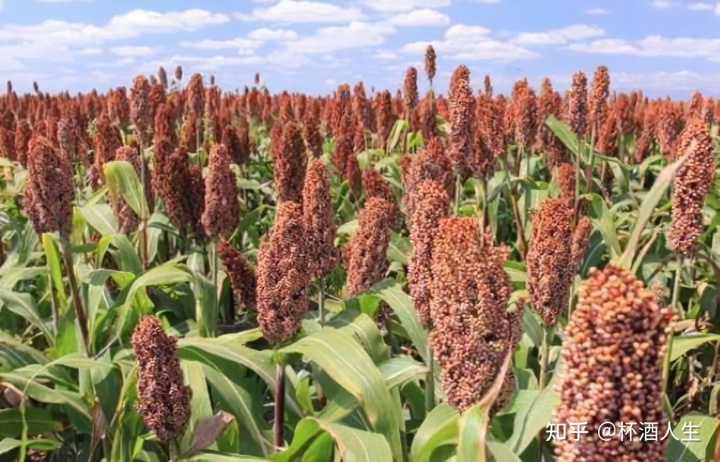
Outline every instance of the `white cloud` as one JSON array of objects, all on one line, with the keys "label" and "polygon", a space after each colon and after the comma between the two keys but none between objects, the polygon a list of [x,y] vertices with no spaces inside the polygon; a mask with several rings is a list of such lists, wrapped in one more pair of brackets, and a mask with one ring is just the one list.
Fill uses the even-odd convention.
[{"label": "white cloud", "polygon": [[662,57],[706,58],[712,60],[720,56],[720,39],[688,38],[689,37],[667,38],[655,34],[636,41],[630,41],[622,39],[614,39],[596,40],[586,43],[570,44],[569,49],[579,52],[601,54],[624,54],[651,57]]},{"label": "white cloud", "polygon": [[371,58],[382,61],[390,61],[395,60],[399,57],[394,53],[386,51],[380,51],[371,56],[373,57]]},{"label": "white cloud", "polygon": [[674,3],[668,0],[652,0],[651,5],[652,7],[660,9],[666,9],[670,8],[675,5]]},{"label": "white cloud", "polygon": [[392,13],[409,11],[417,9],[433,8],[437,8],[449,6],[451,2],[450,0],[366,0],[362,0],[362,3],[369,8],[382,12],[388,12]]},{"label": "white cloud", "polygon": [[590,8],[583,11],[587,14],[590,15],[605,15],[609,14],[609,11],[605,9],[601,8]]},{"label": "white cloud", "polygon": [[602,28],[593,25],[577,24],[558,29],[550,30],[546,32],[531,32],[521,33],[513,39],[513,42],[523,46],[544,45],[563,45],[573,41],[594,38],[603,36],[605,32]]},{"label": "white cloud", "polygon": [[616,72],[612,74],[612,82],[614,87],[624,91],[635,89],[652,90],[660,94],[665,93],[682,91],[688,94],[701,89],[705,92],[715,92],[720,91],[720,74],[702,74],[686,70],[670,72],[659,72],[651,74],[639,74]]},{"label": "white cloud", "polygon": [[450,18],[446,15],[434,10],[428,9],[420,9],[405,13],[398,14],[388,19],[388,23],[399,26],[442,26],[450,24]]},{"label": "white cloud", "polygon": [[241,50],[248,49],[253,49],[259,46],[261,42],[244,38],[234,38],[236,39],[224,40],[219,40],[205,39],[193,42],[181,42],[180,45],[187,48],[204,49],[216,50],[225,49],[237,49]]},{"label": "white cloud", "polygon": [[253,10],[250,14],[239,13],[235,16],[242,20],[252,21],[256,20],[267,21],[274,21],[292,23],[341,23],[359,20],[365,18],[360,9],[355,7],[345,8],[327,3],[301,0],[280,0],[280,2],[270,7],[257,9]]},{"label": "white cloud", "polygon": [[23,25],[15,24],[6,24],[0,27],[0,39],[31,43],[45,42],[57,45],[64,44],[95,44],[100,41],[109,40],[115,40],[134,37],[147,33],[190,31],[196,30],[208,25],[220,24],[229,21],[229,17],[223,14],[213,13],[205,10],[193,9],[177,12],[160,13],[156,12],[136,9],[121,15],[114,16],[105,26],[98,26],[50,19],[38,24]]},{"label": "white cloud", "polygon": [[337,85],[337,81],[335,79],[329,78],[325,80],[324,83],[329,86],[335,86]]},{"label": "white cloud", "polygon": [[716,5],[715,9],[715,13],[716,15],[720,15],[720,3],[719,1]]},{"label": "white cloud", "polygon": [[157,53],[161,50],[158,48],[143,46],[119,46],[110,48],[111,52],[117,55],[125,57],[130,57],[149,56]]},{"label": "white cloud", "polygon": [[397,30],[391,25],[378,23],[352,22],[346,26],[336,26],[320,28],[311,35],[299,38],[287,43],[286,52],[301,54],[312,54],[327,53],[339,50],[368,47],[380,45],[385,42],[387,36],[394,34]]},{"label": "white cloud", "polygon": [[56,4],[62,3],[81,2],[85,3],[87,2],[91,2],[94,0],[36,0],[41,3]]},{"label": "white cloud", "polygon": [[280,41],[291,40],[297,38],[298,34],[294,30],[284,29],[278,29],[260,28],[249,33],[248,36],[249,39],[263,41],[272,41],[276,40]]},{"label": "white cloud", "polygon": [[466,41],[483,40],[487,38],[488,34],[490,34],[491,30],[481,26],[472,26],[460,24],[451,26],[446,32],[444,37],[448,40],[457,41]]},{"label": "white cloud", "polygon": [[714,9],[714,5],[709,3],[704,3],[700,2],[698,3],[693,3],[688,5],[687,8],[691,10],[698,11],[711,11]]},{"label": "white cloud", "polygon": [[489,4],[496,4],[501,2],[501,0],[476,0],[474,1],[478,3]]},{"label": "white cloud", "polygon": [[427,41],[410,43],[403,46],[401,51],[405,53],[419,56],[423,55],[428,44],[432,44],[439,56],[451,59],[470,61],[490,60],[506,62],[537,57],[534,52],[510,42],[503,41],[490,37],[490,30],[481,26],[472,26],[460,24],[451,27],[446,31],[444,40],[428,42]]}]

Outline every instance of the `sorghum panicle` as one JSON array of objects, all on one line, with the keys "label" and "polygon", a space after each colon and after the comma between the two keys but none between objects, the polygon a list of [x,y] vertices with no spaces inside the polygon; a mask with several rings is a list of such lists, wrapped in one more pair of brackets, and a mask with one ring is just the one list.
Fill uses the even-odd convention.
[{"label": "sorghum panicle", "polygon": [[561,351],[565,366],[560,372],[562,380],[558,387],[560,399],[554,413],[553,424],[568,425],[583,421],[583,429],[588,431],[580,439],[570,438],[555,442],[555,453],[559,462],[583,460],[664,460],[664,449],[668,439],[623,441],[613,438],[603,442],[598,436],[599,427],[606,422],[627,427],[630,423],[654,422],[658,424],[658,435],[664,435],[667,430],[668,419],[664,412],[662,364],[668,348],[668,341],[673,315],[671,309],[661,306],[658,297],[630,272],[611,263],[603,271],[593,268],[578,292],[579,299],[565,332],[567,336]]},{"label": "sorghum panicle", "polygon": [[131,339],[139,367],[137,385],[137,401],[136,408],[146,425],[154,431],[160,441],[167,442],[181,434],[190,418],[190,401],[192,392],[189,386],[184,385],[183,373],[177,355],[177,339],[164,333],[160,320],[156,316],[143,316],[136,326]]},{"label": "sorghum panicle", "polygon": [[303,192],[303,221],[307,237],[308,263],[310,275],[315,278],[324,276],[334,269],[338,261],[338,251],[334,244],[335,235],[337,227],[334,221],[334,212],[330,190],[330,186],[328,174],[322,159],[315,159],[311,164],[306,174]]},{"label": "sorghum panicle", "polygon": [[255,310],[257,302],[257,279],[255,271],[244,255],[233,247],[225,238],[221,238],[218,244],[218,254],[224,265],[228,274],[235,297],[235,301],[236,307],[242,310]]},{"label": "sorghum panicle", "polygon": [[307,310],[309,301],[306,289],[310,279],[308,267],[307,241],[303,222],[302,205],[292,201],[285,201],[278,204],[275,221],[267,240],[262,243],[258,257],[257,280],[257,299],[258,321],[265,338],[274,343],[282,342],[294,336],[300,328],[301,319]]},{"label": "sorghum panicle", "polygon": [[[521,335],[520,322],[523,310],[507,311],[511,288],[510,278],[502,267],[507,255],[507,249],[492,246],[492,233],[479,231],[476,218],[464,217],[450,217],[442,220],[433,243],[430,313],[433,327],[429,340],[435,355],[442,369],[441,377],[444,391],[450,404],[462,411],[479,402],[490,388],[502,366],[508,350],[514,348]],[[502,409],[513,392],[514,384],[512,372],[508,371],[500,394],[492,410]]]},{"label": "sorghum panicle", "polygon": [[357,295],[368,289],[383,278],[387,269],[386,254],[389,244],[391,233],[396,217],[396,207],[394,203],[378,197],[368,199],[358,214],[358,226],[356,234],[350,242],[350,258],[347,267],[347,290],[350,295]]},{"label": "sorghum panicle", "polygon": [[672,201],[672,220],[669,235],[670,244],[675,251],[686,256],[691,255],[695,248],[695,241],[702,231],[702,225],[703,209],[705,197],[712,185],[715,169],[712,140],[703,120],[699,118],[690,122],[682,134],[677,157],[687,156],[683,161],[673,180]]},{"label": "sorghum panicle", "polygon": [[204,212],[201,219],[206,235],[210,237],[231,233],[237,225],[239,217],[239,210],[238,193],[234,174],[230,168],[231,159],[225,146],[221,144],[214,144],[210,150],[209,161],[209,172],[205,182]]},{"label": "sorghum panicle", "polygon": [[408,266],[408,279],[410,283],[410,295],[413,301],[420,320],[425,323],[430,322],[430,285],[433,279],[432,270],[433,241],[441,219],[447,216],[450,199],[444,184],[432,179],[427,179],[420,182],[416,187],[417,196],[415,210],[410,226],[410,242],[412,246],[412,251]]}]

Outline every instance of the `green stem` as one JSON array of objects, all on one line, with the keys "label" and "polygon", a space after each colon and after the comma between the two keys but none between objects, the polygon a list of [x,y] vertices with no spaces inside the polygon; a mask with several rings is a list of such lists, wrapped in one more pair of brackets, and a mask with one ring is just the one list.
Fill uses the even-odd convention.
[{"label": "green stem", "polygon": [[318,307],[318,317],[320,326],[324,325],[325,298],[325,280],[322,276],[319,280],[319,284]]},{"label": "green stem", "polygon": [[168,443],[169,460],[172,462],[178,460],[180,454],[179,447],[178,443],[175,438],[172,438]]},{"label": "green stem", "polygon": [[426,351],[427,353],[427,360],[428,372],[426,381],[425,392],[425,409],[426,415],[434,409],[435,405],[435,398],[434,375],[434,364],[432,348],[428,342]]},{"label": "green stem", "polygon": [[540,359],[541,360],[540,365],[539,388],[540,390],[544,389],[547,383],[547,375],[549,363],[550,345],[551,344],[554,332],[554,326],[543,326],[543,337],[541,354]]},{"label": "green stem", "polygon": [[514,217],[514,224],[515,224],[518,241],[518,250],[523,260],[524,260],[528,249],[528,245],[525,238],[523,221],[514,195],[510,178],[510,172],[509,163],[506,156],[505,160],[505,171],[506,173],[505,178],[508,190],[508,197]]},{"label": "green stem", "polygon": [[461,172],[457,171],[456,174],[455,196],[454,213],[457,216],[459,213],[462,189],[462,185]]},{"label": "green stem", "polygon": [[219,266],[218,257],[218,241],[217,237],[212,239],[211,248],[212,255],[211,258],[211,268],[213,279],[213,285],[215,288],[215,295],[213,301],[213,312],[211,328],[209,333],[210,337],[214,337],[216,334],[216,323],[219,313],[219,301],[220,289],[218,286],[218,270]]},{"label": "green stem", "polygon": [[283,363],[278,362],[276,369],[276,386],[274,398],[275,403],[273,428],[274,432],[274,444],[276,449],[278,450],[284,446],[284,419],[285,397],[285,375]]},{"label": "green stem", "polygon": [[86,355],[90,355],[88,322],[81,298],[80,293],[75,275],[74,266],[69,242],[67,238],[63,238],[61,246],[67,275],[69,281],[73,299],[73,305],[77,324],[81,333],[83,343]]},{"label": "green stem", "polygon": [[145,183],[146,185],[146,171],[144,151],[144,145],[141,133],[140,137],[139,154],[141,170],[141,188],[143,200],[140,201],[141,209],[141,216],[140,245],[140,251],[143,271],[148,268],[148,248],[147,223],[145,206],[146,198]]}]

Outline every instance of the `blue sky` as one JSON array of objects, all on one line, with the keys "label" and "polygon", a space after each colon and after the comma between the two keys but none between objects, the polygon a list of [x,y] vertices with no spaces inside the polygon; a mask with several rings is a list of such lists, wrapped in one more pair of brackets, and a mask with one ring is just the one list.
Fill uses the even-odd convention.
[{"label": "blue sky", "polygon": [[[720,97],[720,2],[709,0],[259,0],[234,1],[140,0],[0,0],[0,67],[3,79],[11,79],[17,91],[30,91],[35,79],[43,91],[103,91],[116,85],[129,85],[135,73],[153,74],[161,64],[171,71],[180,63],[187,73],[215,74],[217,84],[229,90],[250,84],[256,71],[273,91],[288,90],[319,94],[329,93],[338,83],[364,80],[366,87],[397,89],[409,64],[422,69],[423,51],[429,42],[435,46],[438,57],[437,88],[444,92],[450,74],[459,63],[469,66],[474,88],[480,89],[484,75],[491,74],[496,91],[507,93],[516,79],[527,76],[536,88],[543,76],[551,77],[557,89],[565,89],[573,72],[581,68],[590,75],[598,64],[609,66],[613,89],[625,91],[641,87],[647,95],[685,98],[695,89]],[[421,90],[428,88],[423,79]]]}]

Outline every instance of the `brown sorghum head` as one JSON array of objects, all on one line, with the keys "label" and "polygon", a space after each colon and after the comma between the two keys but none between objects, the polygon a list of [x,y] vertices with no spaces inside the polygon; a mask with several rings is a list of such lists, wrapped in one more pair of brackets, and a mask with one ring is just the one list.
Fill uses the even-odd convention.
[{"label": "brown sorghum head", "polygon": [[324,276],[334,269],[338,261],[338,252],[334,244],[335,235],[337,227],[334,222],[334,214],[328,174],[322,159],[314,159],[308,169],[305,179],[302,197],[303,201],[303,218],[304,226],[307,237],[307,251],[310,276],[315,278]]},{"label": "brown sorghum head", "polygon": [[606,66],[602,65],[597,67],[593,77],[591,91],[589,97],[588,130],[595,128],[598,132],[604,124],[608,113],[608,107],[607,100],[609,96],[610,77]]},{"label": "brown sorghum head", "polygon": [[517,81],[513,89],[510,111],[512,113],[513,133],[515,142],[524,146],[529,146],[534,143],[537,130],[537,104],[534,90],[529,85],[527,79]]},{"label": "brown sorghum head", "polygon": [[560,191],[560,196],[566,200],[574,201],[576,190],[576,171],[574,165],[565,161],[555,168],[554,173],[554,180]]},{"label": "brown sorghum head", "polygon": [[67,155],[53,146],[52,142],[41,136],[36,136],[31,142],[32,148],[28,155],[28,170],[25,188],[24,209],[37,234],[58,232],[63,239],[69,236],[72,225],[72,202],[74,198],[74,190],[72,169]]},{"label": "brown sorghum head", "polygon": [[578,270],[585,254],[587,248],[588,242],[593,230],[593,225],[589,217],[583,216],[579,221],[574,231],[571,249],[572,262],[571,265],[576,271]]},{"label": "brown sorghum head", "polygon": [[93,138],[94,144],[94,169],[97,175],[98,182],[104,182],[104,178],[103,165],[108,162],[114,160],[117,149],[121,147],[122,141],[116,127],[112,126],[107,115],[103,114],[97,119],[96,130]]},{"label": "brown sorghum head", "polygon": [[239,213],[238,193],[234,175],[230,168],[231,159],[225,146],[221,144],[214,144],[210,150],[209,161],[209,172],[205,182],[205,207],[202,216],[202,223],[207,236],[215,236],[231,233],[238,223]]},{"label": "brown sorghum head", "polygon": [[316,121],[311,112],[306,111],[303,118],[303,138],[306,148],[313,157],[317,158],[323,155],[323,139]]},{"label": "brown sorghum head", "polygon": [[703,119],[697,118],[689,123],[682,134],[677,155],[678,159],[685,157],[673,180],[672,203],[672,220],[669,238],[672,248],[681,255],[689,256],[694,251],[695,241],[702,231],[702,213],[705,197],[712,185],[715,169],[712,140]]},{"label": "brown sorghum head", "polygon": [[580,136],[584,136],[586,132],[588,114],[587,91],[587,80],[583,71],[577,71],[573,76],[572,83],[568,97],[568,112],[566,116],[569,123],[574,133]]},{"label": "brown sorghum head", "polygon": [[225,146],[232,161],[238,165],[241,165],[247,158],[247,148],[241,141],[235,128],[231,125],[227,125],[223,128],[223,132],[221,140],[222,144]]},{"label": "brown sorghum head", "polygon": [[417,197],[413,217],[409,226],[412,251],[408,266],[408,279],[410,283],[410,295],[413,301],[420,320],[425,323],[430,322],[430,285],[433,279],[432,274],[432,267],[433,241],[441,219],[447,216],[450,200],[444,184],[432,179],[425,179],[416,186]]},{"label": "brown sorghum head", "polygon": [[567,338],[563,343],[561,352],[564,362],[559,386],[560,400],[555,410],[552,422],[561,425],[571,425],[578,422],[586,423],[583,429],[588,431],[580,438],[567,438],[554,444],[558,462],[586,460],[663,460],[666,440],[627,442],[615,437],[603,442],[598,436],[599,425],[609,421],[615,425],[648,422],[657,423],[660,436],[667,431],[668,419],[663,410],[663,388],[662,365],[667,349],[668,337],[673,316],[672,310],[661,306],[657,296],[630,272],[612,264],[601,270],[593,268],[578,292],[578,302],[566,329]]},{"label": "brown sorghum head", "polygon": [[278,205],[274,224],[267,240],[261,246],[258,258],[257,280],[257,300],[258,322],[265,338],[274,343],[278,343],[293,337],[300,328],[301,319],[308,308],[307,286],[309,282],[307,242],[303,221],[302,207],[298,202],[284,201]]},{"label": "brown sorghum head", "polygon": [[470,72],[466,66],[461,65],[454,72],[451,78],[449,100],[450,133],[448,139],[448,155],[453,167],[460,172],[464,170],[473,150],[473,141],[472,136],[474,125],[474,105],[475,101],[472,95],[472,90],[470,86]]},{"label": "brown sorghum head", "polygon": [[375,96],[374,102],[375,104],[375,114],[377,137],[377,148],[384,148],[387,139],[394,123],[394,118],[392,110],[392,97],[389,91],[385,90]]},{"label": "brown sorghum head", "polygon": [[368,168],[362,171],[362,183],[365,190],[366,196],[368,199],[374,197],[381,198],[389,202],[395,202],[395,196],[390,185],[379,170],[372,168]]},{"label": "brown sorghum head", "polygon": [[619,129],[619,113],[613,110],[605,120],[603,125],[600,127],[596,144],[595,149],[606,156],[613,157],[617,157],[619,153],[619,138],[620,134]]},{"label": "brown sorghum head", "polygon": [[14,133],[5,127],[0,125],[0,157],[5,158],[9,160],[16,160],[15,150],[14,143]]},{"label": "brown sorghum head", "polygon": [[657,112],[656,114],[657,106],[654,104],[646,107],[644,111],[642,122],[640,135],[637,141],[634,154],[634,158],[637,163],[641,163],[650,153],[650,151],[655,140],[655,135]]},{"label": "brown sorghum head", "polygon": [[202,76],[200,73],[196,73],[191,76],[186,88],[187,97],[186,102],[186,112],[200,118],[202,118],[204,111],[204,105],[205,93]]},{"label": "brown sorghum head", "polygon": [[346,165],[353,153],[354,129],[351,116],[347,113],[342,119],[339,125],[335,141],[335,147],[332,156],[332,160],[338,174],[342,176],[343,178],[348,179],[345,175],[346,169]]},{"label": "brown sorghum head", "polygon": [[417,106],[418,102],[417,75],[417,70],[411,66],[407,70],[403,83],[404,97],[404,103],[408,112],[411,112],[413,108]]},{"label": "brown sorghum head", "polygon": [[428,78],[431,83],[435,76],[436,72],[436,54],[434,49],[432,45],[428,45],[425,52],[425,70]]},{"label": "brown sorghum head", "polygon": [[182,433],[190,416],[191,389],[184,384],[183,373],[177,355],[176,338],[169,336],[163,331],[161,323],[157,317],[148,315],[143,317],[136,326],[131,339],[139,367],[137,385],[138,402],[136,408],[146,425],[154,431],[160,441],[167,442]]},{"label": "brown sorghum head", "polygon": [[152,130],[153,122],[153,116],[152,103],[150,99],[151,86],[146,77],[142,75],[138,75],[133,80],[133,86],[131,90],[131,119],[137,130],[141,136],[144,143],[149,143],[149,134]]},{"label": "brown sorghum head", "polygon": [[667,100],[660,103],[657,121],[656,134],[661,146],[663,154],[668,160],[676,160],[676,145],[679,136],[683,130],[684,122],[682,104]]},{"label": "brown sorghum head", "polygon": [[201,173],[191,170],[186,149],[182,147],[173,150],[172,146],[168,140],[164,139],[156,146],[155,157],[156,161],[154,166],[152,182],[155,193],[163,198],[168,217],[171,223],[182,232],[193,232],[197,229],[199,220],[204,208],[204,193],[200,194],[202,187],[202,178]]},{"label": "brown sorghum head", "polygon": [[284,125],[278,148],[274,150],[274,176],[275,186],[278,191],[279,196],[278,201],[280,202],[288,200],[298,202],[302,200],[302,191],[307,162],[307,158],[305,154],[305,147],[302,139],[302,135],[295,123],[289,123]]},{"label": "brown sorghum head", "polygon": [[14,146],[16,159],[24,166],[27,166],[27,159],[29,142],[32,136],[32,128],[26,119],[22,119],[17,122],[14,140]]},{"label": "brown sorghum head", "polygon": [[[461,411],[479,402],[490,388],[502,366],[509,349],[513,349],[520,337],[521,308],[511,312],[507,311],[511,290],[510,278],[502,267],[507,255],[507,249],[493,247],[491,234],[478,230],[477,218],[463,217],[442,219],[433,242],[430,313],[433,327],[429,340],[442,371],[441,376],[444,391],[450,404]],[[494,410],[502,408],[512,394],[512,371],[507,371],[510,379],[495,403]]]},{"label": "brown sorghum head", "polygon": [[347,290],[350,295],[357,295],[368,289],[383,278],[387,267],[386,254],[389,244],[392,228],[395,224],[396,212],[396,207],[394,203],[378,197],[368,199],[358,216],[358,226],[356,234],[351,241],[351,254],[347,270]]},{"label": "brown sorghum head", "polygon": [[572,222],[574,212],[570,202],[563,198],[556,199],[546,199],[538,212],[534,214],[532,226],[532,241],[526,260],[528,279],[528,287],[531,297],[531,304],[534,310],[548,326],[555,325],[559,314],[567,305],[569,291],[576,269],[571,266],[572,260],[571,250],[573,237]]},{"label": "brown sorghum head", "polygon": [[490,76],[489,75],[485,75],[484,82],[484,95],[490,97],[494,96],[493,95],[493,88]]},{"label": "brown sorghum head", "polygon": [[168,82],[167,73],[163,66],[159,66],[158,73],[158,80],[164,89],[168,89]]},{"label": "brown sorghum head", "polygon": [[401,173],[404,192],[402,202],[408,224],[412,221],[412,215],[414,210],[415,204],[418,199],[417,188],[419,184],[425,180],[434,180],[444,188],[450,194],[453,181],[451,173],[451,166],[449,161],[445,155],[443,146],[437,136],[429,139],[426,147],[413,156],[409,156],[403,157],[403,166]]},{"label": "brown sorghum head", "polygon": [[182,80],[183,74],[183,70],[181,65],[178,65],[175,70],[175,77],[178,81]]},{"label": "brown sorghum head", "polygon": [[218,244],[218,254],[224,265],[228,274],[235,297],[235,304],[237,308],[244,310],[255,310],[256,306],[256,300],[257,280],[255,271],[242,253],[235,249],[225,238],[221,238]]}]

